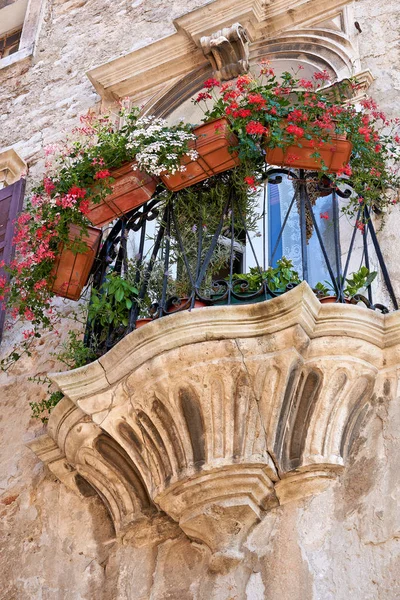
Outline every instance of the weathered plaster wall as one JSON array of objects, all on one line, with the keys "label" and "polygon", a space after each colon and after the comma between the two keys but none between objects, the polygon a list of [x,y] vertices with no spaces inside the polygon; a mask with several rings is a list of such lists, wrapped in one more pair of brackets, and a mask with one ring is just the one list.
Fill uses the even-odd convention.
[{"label": "weathered plaster wall", "polygon": [[[43,432],[41,424],[31,419],[28,402],[44,393],[27,379],[28,374],[44,373],[57,367],[49,353],[58,345],[58,338],[50,336],[36,348],[34,354],[11,373],[0,376],[0,600],[137,600],[192,599],[202,597],[225,599],[278,600],[394,600],[400,596],[400,519],[398,509],[400,486],[400,412],[397,399],[389,404],[385,399],[377,399],[375,416],[371,417],[351,457],[350,467],[338,483],[317,497],[274,509],[252,534],[248,542],[248,557],[242,568],[217,580],[207,572],[208,553],[182,536],[157,545],[133,544],[120,547],[113,543],[113,528],[102,503],[94,496],[82,501],[52,477],[24,444]],[[43,163],[43,146],[54,141],[75,125],[77,116],[93,106],[98,99],[84,72],[96,65],[173,32],[172,18],[207,2],[199,0],[114,0],[48,0],[45,4],[42,27],[34,61],[29,60],[0,71],[0,148],[13,145],[28,163],[33,177],[39,173]],[[362,30],[359,38],[363,68],[370,68],[376,79],[370,91],[390,115],[398,113],[400,10],[396,0],[377,3],[372,0],[354,2],[355,16]],[[395,209],[380,234],[385,256],[397,286],[400,290],[400,267],[398,257],[399,208]]]}]

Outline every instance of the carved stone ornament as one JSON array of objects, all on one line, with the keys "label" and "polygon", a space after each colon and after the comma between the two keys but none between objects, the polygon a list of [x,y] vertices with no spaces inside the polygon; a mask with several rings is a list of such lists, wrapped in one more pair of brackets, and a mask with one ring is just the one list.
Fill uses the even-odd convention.
[{"label": "carved stone ornament", "polygon": [[222,80],[229,80],[249,71],[249,39],[246,30],[238,22],[229,27],[224,28],[208,36],[201,37],[200,44],[205,56],[210,62],[215,76]]},{"label": "carved stone ornament", "polygon": [[6,185],[10,185],[20,179],[27,171],[27,164],[13,148],[9,148],[0,152],[0,189]]},{"label": "carved stone ornament", "polygon": [[400,312],[383,315],[363,307],[341,304],[321,304],[305,282],[279,298],[257,304],[202,308],[160,319],[127,336],[105,356],[85,367],[51,376],[66,396],[53,411],[46,434],[29,445],[57,477],[80,494],[95,489],[108,507],[118,535],[143,544],[150,528],[160,536],[176,536],[180,528],[193,540],[206,545],[212,553],[211,569],[222,572],[241,560],[244,540],[270,508],[325,490],[344,467],[348,454],[378,396],[396,394],[396,372],[400,363]]}]

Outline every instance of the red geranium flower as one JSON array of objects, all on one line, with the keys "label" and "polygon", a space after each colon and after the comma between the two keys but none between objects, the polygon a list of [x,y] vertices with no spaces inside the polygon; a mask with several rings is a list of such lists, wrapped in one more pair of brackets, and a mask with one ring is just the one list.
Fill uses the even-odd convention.
[{"label": "red geranium flower", "polygon": [[203,87],[207,89],[211,89],[215,87],[219,87],[221,85],[219,81],[217,79],[213,78],[210,78],[203,83]]},{"label": "red geranium flower", "polygon": [[94,179],[104,179],[111,176],[109,170],[105,169],[107,170],[102,170],[97,172],[94,176]]},{"label": "red geranium flower", "polygon": [[256,121],[250,121],[246,126],[246,132],[253,135],[263,135],[267,130],[260,122]]},{"label": "red geranium flower", "polygon": [[286,129],[287,133],[292,134],[297,137],[302,137],[304,134],[304,130],[303,128],[293,124],[290,124]]},{"label": "red geranium flower", "polygon": [[74,196],[78,198],[84,198],[87,192],[87,190],[83,188],[79,188],[78,186],[72,186],[68,192],[68,194]]},{"label": "red geranium flower", "polygon": [[256,190],[255,179],[253,176],[246,176],[244,179],[244,181],[248,186],[254,190]]}]

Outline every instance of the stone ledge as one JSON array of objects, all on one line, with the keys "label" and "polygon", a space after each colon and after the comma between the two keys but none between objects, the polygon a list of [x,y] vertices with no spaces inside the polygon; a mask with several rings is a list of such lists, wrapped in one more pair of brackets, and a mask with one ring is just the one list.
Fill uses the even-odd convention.
[{"label": "stone ledge", "polygon": [[[343,344],[350,344],[352,340],[362,340],[378,350],[377,363],[384,359],[378,351],[387,347],[400,346],[400,312],[383,315],[360,306],[327,304],[321,305],[307,283],[303,282],[294,289],[278,298],[256,304],[215,307],[207,307],[200,310],[186,311],[153,322],[127,336],[108,353],[97,361],[79,369],[50,375],[64,393],[75,402],[87,396],[103,393],[103,410],[111,403],[110,388],[132,371],[144,364],[148,359],[181,346],[213,340],[238,339],[272,334],[298,324],[310,339],[334,336],[344,338]],[[371,348],[366,347],[362,355],[369,360]]]}]

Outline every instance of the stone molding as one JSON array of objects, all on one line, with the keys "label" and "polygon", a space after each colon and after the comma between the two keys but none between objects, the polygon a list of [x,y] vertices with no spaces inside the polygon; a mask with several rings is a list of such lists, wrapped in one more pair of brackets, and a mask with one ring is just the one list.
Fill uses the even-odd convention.
[{"label": "stone molding", "polygon": [[[210,69],[210,75],[217,65],[213,59],[210,67],[208,50],[204,54],[204,38],[212,38],[224,29],[239,23],[250,42],[250,63],[255,63],[265,55],[271,59],[302,56],[329,71],[333,77],[340,79],[351,76],[360,68],[357,45],[351,27],[354,28],[351,10],[346,1],[334,0],[327,5],[326,0],[310,0],[293,2],[289,0],[282,0],[273,2],[260,0],[216,0],[174,20],[176,33],[90,70],[87,74],[98,93],[107,104],[129,95],[137,103],[149,100],[166,85],[172,89],[190,74],[196,78],[196,71]],[[181,101],[196,92],[200,87],[192,86],[191,90],[181,89]],[[228,77],[229,68],[223,77]],[[214,73],[218,77],[218,67]]]},{"label": "stone molding", "polygon": [[173,521],[190,537],[207,545],[213,556],[211,568],[223,572],[242,559],[242,546],[250,530],[273,507],[322,491],[340,473],[365,418],[370,414],[375,396],[395,394],[396,372],[400,363],[400,312],[382,315],[360,306],[321,304],[305,282],[277,299],[251,305],[202,308],[162,318],[127,336],[105,356],[86,367],[51,376],[66,396],[51,414],[47,435],[29,446],[70,489],[80,490],[84,479],[98,492],[108,508],[117,531],[126,537],[133,526],[140,539],[140,527],[150,528],[155,515],[163,522],[162,531],[173,531]]},{"label": "stone molding", "polygon": [[27,169],[27,165],[26,163],[13,148],[9,148],[0,152],[0,187],[14,183],[19,180],[22,176],[26,175]]}]

